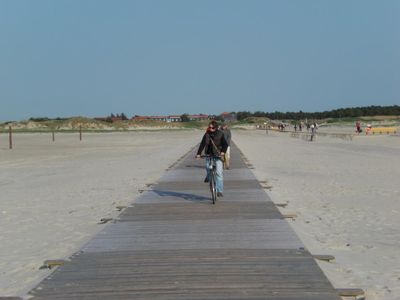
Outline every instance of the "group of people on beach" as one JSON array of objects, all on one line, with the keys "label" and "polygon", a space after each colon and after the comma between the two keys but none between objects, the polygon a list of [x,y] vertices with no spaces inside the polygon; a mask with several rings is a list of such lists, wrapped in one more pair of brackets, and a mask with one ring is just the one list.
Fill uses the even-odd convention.
[{"label": "group of people on beach", "polygon": [[223,197],[223,169],[230,169],[230,154],[231,132],[227,124],[218,125],[217,121],[212,120],[209,124],[205,133],[200,143],[196,156],[196,158],[200,158],[203,151],[209,157],[206,157],[206,177],[203,182],[209,182],[210,174],[212,166],[213,159],[215,160],[216,168],[216,188],[218,197]]},{"label": "group of people on beach", "polygon": [[304,124],[303,122],[298,122],[300,123],[295,123],[293,126],[295,132],[300,131],[301,133],[305,125],[307,130],[307,132],[314,133],[315,133],[319,126],[316,122],[310,123],[306,122],[308,123]]},{"label": "group of people on beach", "polygon": [[[363,131],[361,127],[361,123],[360,121],[356,121],[355,126],[355,130],[357,134],[359,134]],[[365,131],[366,135],[368,135],[372,133],[372,127],[369,123],[365,129]]]}]

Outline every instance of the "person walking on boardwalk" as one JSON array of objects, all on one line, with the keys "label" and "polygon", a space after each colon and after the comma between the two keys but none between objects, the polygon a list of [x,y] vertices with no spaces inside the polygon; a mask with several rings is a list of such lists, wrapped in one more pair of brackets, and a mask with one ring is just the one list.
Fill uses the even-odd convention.
[{"label": "person walking on boardwalk", "polygon": [[224,159],[224,163],[225,169],[229,169],[230,167],[230,150],[231,136],[232,138],[231,132],[226,123],[225,123],[221,125],[221,129],[224,135],[226,141],[228,145],[227,149],[225,153]]},{"label": "person walking on boardwalk", "polygon": [[[226,140],[222,131],[218,129],[218,123],[214,120],[209,123],[207,130],[202,139],[199,147],[197,153],[196,158],[200,158],[202,152],[204,151],[206,155],[214,156],[219,157],[216,160],[216,188],[218,197],[223,197],[223,163],[221,157],[223,157],[227,150],[228,144]],[[210,167],[212,167],[212,158],[207,156],[206,161],[206,167],[207,175],[204,181],[207,182],[209,181]]]}]

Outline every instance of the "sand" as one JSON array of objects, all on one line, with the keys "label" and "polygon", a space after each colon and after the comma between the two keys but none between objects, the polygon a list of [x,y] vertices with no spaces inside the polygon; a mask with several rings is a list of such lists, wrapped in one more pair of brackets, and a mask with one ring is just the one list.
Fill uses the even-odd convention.
[{"label": "sand", "polygon": [[[52,271],[39,269],[45,259],[65,259],[78,250],[106,225],[97,224],[101,218],[113,218],[119,214],[115,207],[119,205],[130,205],[139,194],[138,189],[146,189],[146,183],[154,182],[164,173],[165,169],[193,147],[200,139],[203,133],[199,131],[160,131],[154,132],[106,133],[85,134],[81,143],[77,134],[58,134],[54,144],[49,134],[15,134],[14,139],[14,150],[8,150],[8,140],[5,134],[0,135],[0,245],[0,296],[23,296]],[[285,213],[297,213],[297,219],[289,222],[312,254],[333,254],[337,259],[331,263],[319,262],[320,266],[336,288],[361,287],[367,292],[367,299],[400,299],[400,189],[399,185],[400,165],[400,137],[382,136],[359,136],[350,141],[327,137],[318,137],[316,142],[307,142],[284,133],[249,130],[234,130],[233,139],[255,167],[254,172],[260,181],[267,181],[271,188],[267,192],[275,203],[288,203],[288,207],[280,209]]]},{"label": "sand", "polygon": [[81,248],[87,241],[106,225],[97,224],[101,218],[112,218],[118,215],[117,206],[129,205],[139,194],[138,189],[146,188],[146,183],[155,182],[165,171],[168,167],[195,145],[202,135],[200,131],[162,131],[157,132],[103,133],[84,134],[81,143],[78,134],[57,134],[55,143],[51,142],[51,134],[14,134],[14,150],[8,150],[8,138],[5,133],[0,136],[0,296],[23,296],[49,274],[50,270],[38,270],[46,259],[66,259]]},{"label": "sand", "polygon": [[293,138],[287,133],[254,131],[236,131],[232,134],[234,140],[255,167],[254,172],[260,181],[266,180],[271,189],[268,193],[275,203],[288,203],[287,207],[280,210],[285,213],[294,213],[298,215],[297,219],[290,223],[310,252],[314,254],[332,254],[337,259],[331,263],[325,262],[318,263],[336,288],[361,288],[365,290],[367,299],[400,299],[400,187],[399,183],[400,173],[400,136],[370,136],[360,135],[349,141],[326,137],[318,137],[317,142],[308,142],[297,138]]}]

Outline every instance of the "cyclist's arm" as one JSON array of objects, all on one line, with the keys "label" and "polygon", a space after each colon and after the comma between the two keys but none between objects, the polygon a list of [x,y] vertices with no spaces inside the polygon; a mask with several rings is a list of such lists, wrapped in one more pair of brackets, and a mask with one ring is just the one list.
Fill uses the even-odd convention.
[{"label": "cyclist's arm", "polygon": [[206,145],[206,135],[204,135],[198,149],[196,157],[200,157],[201,154],[203,150]]}]

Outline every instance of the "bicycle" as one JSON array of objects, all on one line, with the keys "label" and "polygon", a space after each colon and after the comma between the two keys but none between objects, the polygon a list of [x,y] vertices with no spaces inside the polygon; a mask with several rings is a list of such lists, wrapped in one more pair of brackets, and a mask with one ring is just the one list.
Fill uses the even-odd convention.
[{"label": "bicycle", "polygon": [[221,159],[221,156],[206,155],[202,155],[201,158],[207,158],[211,160],[211,162],[210,166],[211,166],[209,174],[209,184],[211,195],[212,200],[213,204],[216,204],[217,200],[216,181],[216,161],[217,159]]}]

